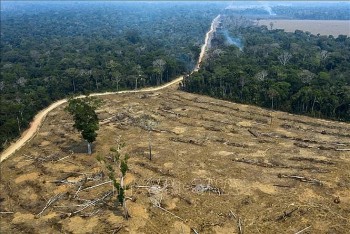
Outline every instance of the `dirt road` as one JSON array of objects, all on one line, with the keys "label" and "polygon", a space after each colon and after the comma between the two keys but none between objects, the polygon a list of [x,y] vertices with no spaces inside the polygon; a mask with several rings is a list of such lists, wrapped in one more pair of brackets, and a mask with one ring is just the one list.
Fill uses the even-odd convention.
[{"label": "dirt road", "polygon": [[202,45],[200,55],[196,66],[193,72],[195,72],[199,70],[201,63],[207,50],[210,46],[210,44],[212,37],[213,33],[215,32],[217,27],[219,24],[221,15],[219,14],[212,22],[210,30],[206,33],[205,41],[206,42]]},{"label": "dirt road", "polygon": [[[34,119],[30,125],[29,129],[22,133],[21,137],[17,141],[12,144],[6,149],[4,150],[0,157],[0,163],[11,155],[23,146],[36,135],[37,131],[39,130],[42,123],[45,119],[48,113],[56,108],[61,105],[67,102],[67,99],[63,99],[58,101],[57,101],[52,104],[48,107],[39,112],[34,118]],[[131,90],[115,92],[111,92],[97,93],[90,94],[90,96],[102,96],[114,94],[132,93],[149,92],[158,91],[166,88],[173,85],[177,84],[183,80],[183,75],[174,80],[161,86],[156,87],[152,87],[136,90]],[[210,30],[206,33],[205,42],[201,48],[201,52],[196,66],[194,71],[198,71],[201,63],[203,59],[208,47],[210,44],[211,37],[213,32],[215,32],[217,26],[219,21],[220,15],[218,15],[212,22]],[[79,98],[86,97],[82,95],[77,97]]]}]

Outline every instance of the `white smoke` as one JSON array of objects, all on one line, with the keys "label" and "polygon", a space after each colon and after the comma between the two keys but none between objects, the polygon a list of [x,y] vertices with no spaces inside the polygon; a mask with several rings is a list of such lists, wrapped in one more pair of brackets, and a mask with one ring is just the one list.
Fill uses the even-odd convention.
[{"label": "white smoke", "polygon": [[271,16],[275,16],[276,15],[272,10],[272,9],[268,4],[268,2],[258,2],[261,3],[263,6],[264,10],[266,10],[269,14]]},{"label": "white smoke", "polygon": [[242,42],[240,38],[236,37],[234,37],[230,36],[229,32],[225,29],[224,31],[223,29],[223,34],[225,38],[227,44],[232,45],[233,45],[239,48],[240,52],[241,50],[242,52],[244,47]]},{"label": "white smoke", "polygon": [[277,14],[273,12],[273,11],[269,4],[269,2],[263,1],[258,1],[254,3],[248,2],[249,3],[240,2],[236,2],[232,3],[224,9],[237,10],[243,10],[248,9],[261,8],[265,10],[270,16],[274,16]]}]

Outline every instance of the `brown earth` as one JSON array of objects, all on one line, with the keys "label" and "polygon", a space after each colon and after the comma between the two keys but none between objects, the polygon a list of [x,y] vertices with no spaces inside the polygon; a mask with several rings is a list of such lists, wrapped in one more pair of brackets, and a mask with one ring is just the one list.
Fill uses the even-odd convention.
[{"label": "brown earth", "polygon": [[[0,233],[190,233],[192,228],[199,233],[239,233],[239,226],[247,233],[294,233],[308,227],[303,233],[346,233],[350,228],[350,150],[350,124],[316,119],[267,110],[256,107],[231,103],[168,88],[157,92],[121,94],[102,97],[104,104],[98,111],[101,123],[91,157],[86,154],[86,145],[73,127],[73,120],[63,109],[65,104],[50,112],[38,133],[30,142],[1,164],[0,203]],[[120,208],[115,208],[114,204],[116,197],[107,195],[112,189],[110,182],[92,189],[84,189],[109,180],[104,165],[97,160],[97,156],[104,156],[108,161],[111,147],[116,147],[120,137],[126,145],[121,152],[129,154],[129,170],[125,181],[128,185],[127,196],[131,198],[127,203],[131,218],[124,221]],[[152,132],[153,160],[148,160],[148,133],[138,125],[142,114],[152,115],[159,123]],[[106,196],[106,198],[89,206],[84,206],[88,202]],[[155,199],[171,214],[153,205]],[[38,216],[50,200],[54,202]],[[150,187],[157,189],[157,194],[151,193]]]}]

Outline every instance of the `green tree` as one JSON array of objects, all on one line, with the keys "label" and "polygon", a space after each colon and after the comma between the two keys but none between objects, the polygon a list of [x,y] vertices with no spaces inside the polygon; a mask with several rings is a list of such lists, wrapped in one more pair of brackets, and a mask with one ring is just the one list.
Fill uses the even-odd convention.
[{"label": "green tree", "polygon": [[72,98],[68,100],[68,105],[66,109],[74,118],[74,127],[81,133],[83,138],[87,141],[88,145],[88,154],[92,154],[91,148],[91,144],[96,140],[97,134],[96,132],[99,128],[98,118],[95,111],[98,105],[99,101],[95,99],[87,97],[85,98]]},{"label": "green tree", "polygon": [[[112,154],[112,162],[105,158],[106,157],[97,156],[97,160],[101,163],[103,163],[108,171],[108,176],[111,181],[112,181],[113,191],[113,195],[115,190],[117,191],[117,199],[115,203],[116,207],[116,208],[120,205],[122,206],[123,210],[123,215],[125,219],[127,219],[131,217],[128,211],[126,201],[125,192],[128,188],[128,187],[124,185],[124,179],[128,170],[129,170],[127,162],[129,158],[129,157],[126,153],[123,158],[120,153],[121,149],[126,145],[123,143],[119,143],[117,149],[116,149],[112,147],[110,150]],[[115,174],[119,173],[119,172],[115,170],[115,166],[116,164],[119,169],[120,173],[120,178],[118,182],[117,175]]]}]

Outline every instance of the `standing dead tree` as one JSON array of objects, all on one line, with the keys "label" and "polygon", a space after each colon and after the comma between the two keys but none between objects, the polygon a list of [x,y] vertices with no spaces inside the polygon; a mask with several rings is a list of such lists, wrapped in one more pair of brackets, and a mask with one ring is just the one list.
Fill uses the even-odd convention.
[{"label": "standing dead tree", "polygon": [[265,70],[261,70],[263,71],[258,72],[255,76],[256,79],[260,81],[264,81],[267,76],[268,76],[268,72]]},{"label": "standing dead tree", "polygon": [[280,55],[279,54],[278,58],[280,62],[284,67],[292,57],[292,54],[286,51],[285,51]]},{"label": "standing dead tree", "polygon": [[154,129],[157,124],[158,124],[157,122],[152,116],[148,115],[143,115],[141,118],[140,122],[141,128],[142,128],[148,131],[148,142],[149,156],[149,160],[152,160],[152,140],[151,133]]}]

